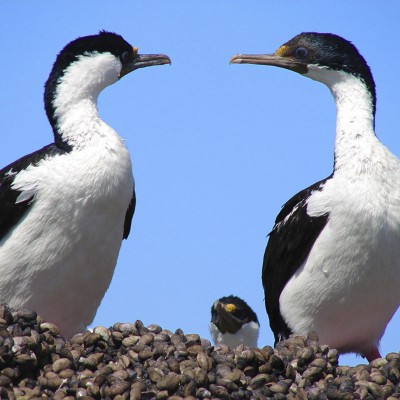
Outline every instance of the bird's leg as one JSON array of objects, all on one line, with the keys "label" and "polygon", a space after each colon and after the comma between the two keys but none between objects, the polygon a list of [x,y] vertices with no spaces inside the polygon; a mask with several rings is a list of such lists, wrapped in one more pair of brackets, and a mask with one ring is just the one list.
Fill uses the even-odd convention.
[{"label": "bird's leg", "polygon": [[370,348],[369,351],[364,352],[364,356],[367,358],[368,362],[370,362],[378,358],[381,358],[381,355],[377,347],[375,346],[374,346]]}]

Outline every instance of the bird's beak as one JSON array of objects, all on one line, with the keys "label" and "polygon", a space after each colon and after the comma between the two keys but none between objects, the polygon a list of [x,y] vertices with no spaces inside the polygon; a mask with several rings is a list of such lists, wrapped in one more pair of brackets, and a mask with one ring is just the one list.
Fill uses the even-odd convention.
[{"label": "bird's beak", "polygon": [[271,54],[249,55],[239,54],[234,56],[230,60],[230,64],[235,63],[239,64],[244,63],[260,65],[266,65],[279,67],[287,69],[302,74],[306,74],[308,71],[307,65],[293,58],[289,57],[285,57],[279,56],[275,54]]},{"label": "bird's beak", "polygon": [[152,66],[158,65],[171,64],[171,60],[167,55],[161,54],[137,54],[137,56],[130,62],[123,65],[120,75],[120,78],[133,71],[137,69]]},{"label": "bird's beak", "polygon": [[212,321],[218,328],[222,333],[228,332],[233,334],[237,332],[242,326],[244,323],[235,317],[228,311],[225,308],[218,300],[214,304],[214,308],[218,314],[218,321]]}]

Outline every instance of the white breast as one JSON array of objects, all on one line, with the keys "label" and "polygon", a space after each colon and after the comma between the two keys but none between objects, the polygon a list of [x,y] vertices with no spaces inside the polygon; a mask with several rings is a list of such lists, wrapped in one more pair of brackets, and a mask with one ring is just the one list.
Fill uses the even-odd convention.
[{"label": "white breast", "polygon": [[245,324],[234,334],[227,332],[224,333],[220,332],[214,323],[210,322],[209,327],[210,332],[213,340],[215,344],[220,343],[226,344],[228,346],[233,349],[242,344],[243,344],[251,348],[253,347],[257,347],[257,344],[259,332],[259,325],[252,321]]},{"label": "white breast", "polygon": [[18,175],[14,183],[14,188],[35,188],[35,198],[33,204],[21,222],[0,242],[0,285],[1,301],[6,301],[13,307],[35,309],[47,320],[58,325],[63,335],[67,337],[84,329],[93,319],[97,309],[110,283],[116,263],[122,239],[125,215],[131,198],[134,184],[129,153],[121,138],[102,121],[98,119],[97,132],[102,132],[90,144],[66,154],[50,158],[41,162],[38,167],[31,167]]},{"label": "white breast", "polygon": [[400,304],[400,189],[396,182],[400,182],[400,162],[378,140],[371,155],[371,163],[359,166],[367,170],[359,173],[353,169],[339,169],[320,192],[314,192],[308,202],[308,214],[314,216],[329,212],[329,219],[327,224],[313,246],[308,257],[298,271],[286,285],[280,297],[281,311],[285,319],[296,333],[305,335],[312,330],[317,331],[321,341],[343,352],[350,351],[362,352],[373,345],[377,346],[387,324]]}]

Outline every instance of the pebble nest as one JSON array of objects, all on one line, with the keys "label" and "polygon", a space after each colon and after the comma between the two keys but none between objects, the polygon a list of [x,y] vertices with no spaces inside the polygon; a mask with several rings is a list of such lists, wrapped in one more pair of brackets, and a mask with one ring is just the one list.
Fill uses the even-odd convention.
[{"label": "pebble nest", "polygon": [[180,328],[173,333],[154,324],[146,327],[139,320],[134,323],[117,323],[108,329],[101,326],[76,335],[67,341],[59,335],[59,329],[30,310],[13,310],[4,304],[0,306],[0,399],[96,399],[134,400],[147,399],[281,399],[394,399],[400,397],[400,354],[390,352],[386,357],[353,367],[338,365],[338,351],[319,343],[317,333],[311,332],[307,337],[293,336],[275,347],[251,348],[241,345],[234,349],[222,344],[212,346],[209,340],[201,338],[196,334],[184,334]]}]

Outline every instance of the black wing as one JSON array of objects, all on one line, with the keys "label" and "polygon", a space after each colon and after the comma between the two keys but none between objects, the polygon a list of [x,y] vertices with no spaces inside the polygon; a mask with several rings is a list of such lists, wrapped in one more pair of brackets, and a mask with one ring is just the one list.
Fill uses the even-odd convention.
[{"label": "black wing", "polygon": [[279,302],[280,296],[286,284],[305,260],[313,244],[328,221],[328,214],[316,217],[310,217],[307,213],[307,208],[306,201],[313,191],[320,190],[323,184],[334,175],[331,176],[314,184],[298,193],[285,203],[282,209],[276,218],[274,228],[270,233],[268,242],[264,256],[262,272],[262,279],[265,295],[265,305],[269,317],[270,325],[275,337],[275,344],[280,341],[288,337],[292,332],[284,320],[280,312],[280,306]]},{"label": "black wing", "polygon": [[135,186],[133,189],[133,194],[131,200],[131,201],[127,210],[125,218],[124,225],[123,239],[127,239],[129,235],[131,228],[131,224],[135,209],[136,205],[136,203]]},{"label": "black wing", "polygon": [[19,172],[26,169],[30,165],[36,165],[42,160],[47,157],[62,153],[64,153],[53,144],[50,144],[35,152],[25,156],[12,163],[0,170],[0,241],[14,225],[18,223],[21,218],[27,211],[32,203],[33,195],[30,197],[16,203],[18,197],[22,191],[14,190],[11,186]]}]

